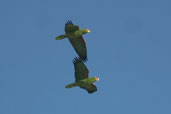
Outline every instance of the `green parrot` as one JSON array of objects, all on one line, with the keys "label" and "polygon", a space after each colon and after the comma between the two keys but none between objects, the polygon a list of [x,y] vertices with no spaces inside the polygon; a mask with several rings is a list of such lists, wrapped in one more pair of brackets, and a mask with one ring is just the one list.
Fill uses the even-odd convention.
[{"label": "green parrot", "polygon": [[77,58],[74,58],[73,62],[75,70],[75,83],[72,83],[64,87],[66,88],[70,88],[78,86],[83,89],[87,90],[88,93],[92,93],[96,91],[97,91],[97,89],[95,85],[93,83],[100,80],[99,79],[99,78],[95,76],[90,78],[88,77],[89,73],[88,69],[83,62],[84,61],[80,58],[76,57]]},{"label": "green parrot", "polygon": [[65,38],[69,38],[68,39],[72,45],[76,52],[83,61],[86,61],[87,59],[87,50],[85,41],[83,37],[82,36],[82,35],[90,32],[90,30],[88,29],[79,29],[79,26],[73,24],[72,21],[67,21],[65,25],[65,34],[63,35],[59,35],[61,36],[56,37],[56,40],[60,40]]}]

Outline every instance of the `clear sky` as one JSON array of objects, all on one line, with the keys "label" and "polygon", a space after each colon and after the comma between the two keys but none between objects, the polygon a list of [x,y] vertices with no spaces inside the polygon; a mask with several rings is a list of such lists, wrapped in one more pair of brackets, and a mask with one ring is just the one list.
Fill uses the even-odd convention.
[{"label": "clear sky", "polygon": [[[171,0],[1,0],[0,3],[0,114],[108,114],[171,114]],[[77,55],[67,39],[55,41],[55,37],[64,33],[64,25],[67,20],[72,20],[74,24],[78,25],[82,28],[88,28],[92,31],[84,36],[87,44],[88,56],[88,61],[86,64],[90,72],[90,76],[98,76],[101,80],[95,83],[99,90],[93,94],[89,94],[84,90],[79,88],[65,89],[65,85],[74,82],[74,67],[71,60]]]}]

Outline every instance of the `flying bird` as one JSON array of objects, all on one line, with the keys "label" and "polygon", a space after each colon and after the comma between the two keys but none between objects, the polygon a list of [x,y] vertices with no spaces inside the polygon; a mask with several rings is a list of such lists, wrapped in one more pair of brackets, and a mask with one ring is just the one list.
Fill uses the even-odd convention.
[{"label": "flying bird", "polygon": [[85,41],[83,37],[82,36],[82,35],[90,32],[90,30],[88,29],[79,29],[79,26],[73,24],[72,21],[67,21],[65,25],[65,34],[61,35],[57,37],[56,36],[56,40],[60,40],[65,38],[69,38],[68,39],[72,45],[74,49],[79,56],[83,61],[86,61],[87,59],[87,50]]},{"label": "flying bird", "polygon": [[93,84],[94,82],[99,81],[99,78],[96,76],[90,78],[88,77],[89,73],[88,69],[83,62],[84,61],[80,58],[76,57],[76,59],[75,57],[73,61],[75,72],[75,83],[72,83],[64,87],[69,88],[70,88],[78,86],[83,89],[87,90],[88,93],[92,93],[96,91],[97,91],[97,87]]}]

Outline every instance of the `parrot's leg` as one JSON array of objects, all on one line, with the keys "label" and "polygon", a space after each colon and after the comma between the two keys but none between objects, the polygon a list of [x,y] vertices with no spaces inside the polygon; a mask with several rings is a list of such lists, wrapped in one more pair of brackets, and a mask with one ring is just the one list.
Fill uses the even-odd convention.
[{"label": "parrot's leg", "polygon": [[64,35],[61,35],[57,37],[56,36],[56,40],[60,40],[66,38],[67,37],[65,33]]}]

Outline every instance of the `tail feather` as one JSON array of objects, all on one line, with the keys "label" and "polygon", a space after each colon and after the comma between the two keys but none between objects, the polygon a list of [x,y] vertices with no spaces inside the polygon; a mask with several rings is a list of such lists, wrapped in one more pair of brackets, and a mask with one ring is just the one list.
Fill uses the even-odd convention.
[{"label": "tail feather", "polygon": [[76,83],[72,83],[67,85],[66,84],[65,88],[71,88],[79,85]]},{"label": "tail feather", "polygon": [[64,34],[65,35],[61,35],[57,37],[56,36],[56,40],[60,40],[65,38],[68,37]]}]

